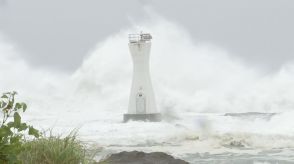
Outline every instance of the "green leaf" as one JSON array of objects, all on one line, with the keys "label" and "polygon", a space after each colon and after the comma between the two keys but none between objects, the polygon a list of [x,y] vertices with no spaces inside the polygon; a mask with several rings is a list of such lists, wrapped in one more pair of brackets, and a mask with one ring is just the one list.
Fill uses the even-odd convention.
[{"label": "green leaf", "polygon": [[25,103],[21,103],[23,110],[23,112],[25,112],[27,108],[27,105]]},{"label": "green leaf", "polygon": [[0,108],[4,108],[7,104],[7,102],[6,104],[3,100],[0,104]]},{"label": "green leaf", "polygon": [[9,97],[5,94],[4,93],[1,97],[1,98],[5,98],[5,99]]},{"label": "green leaf", "polygon": [[21,118],[18,112],[15,112],[14,115],[14,119],[15,127],[19,127],[21,123]]},{"label": "green leaf", "polygon": [[19,103],[16,103],[14,109],[15,111],[21,109],[22,107],[23,106]]},{"label": "green leaf", "polygon": [[29,135],[33,135],[34,137],[38,138],[40,134],[39,135],[39,131],[31,126],[29,128]]},{"label": "green leaf", "polygon": [[[7,135],[7,133],[5,129],[1,127],[0,130],[0,138],[6,137]],[[2,143],[2,142],[1,141],[1,143]]]},{"label": "green leaf", "polygon": [[22,137],[22,135],[17,135],[12,137],[11,136],[10,142],[13,143],[11,144],[20,143],[20,141]]},{"label": "green leaf", "polygon": [[11,122],[7,123],[7,125],[9,128],[14,127],[15,123],[14,125],[14,122]]},{"label": "green leaf", "polygon": [[6,126],[2,126],[0,129],[0,131],[1,135],[0,133],[1,137],[3,135],[5,137],[12,135],[13,133],[10,128]]},{"label": "green leaf", "polygon": [[21,123],[20,127],[18,128],[18,132],[26,130],[28,127],[26,123]]}]

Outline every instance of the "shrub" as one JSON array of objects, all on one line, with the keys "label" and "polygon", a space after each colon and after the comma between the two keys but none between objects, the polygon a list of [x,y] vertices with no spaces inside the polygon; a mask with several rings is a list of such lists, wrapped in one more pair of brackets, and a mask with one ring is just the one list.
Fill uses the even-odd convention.
[{"label": "shrub", "polygon": [[23,164],[83,164],[94,163],[93,156],[94,158],[95,153],[91,153],[87,152],[85,147],[80,141],[76,139],[76,133],[72,133],[67,136],[63,138],[60,136],[54,136],[50,135],[49,137],[42,137],[38,139],[28,142],[24,144],[24,149],[19,156],[19,158]]},{"label": "shrub", "polygon": [[[2,113],[2,117],[0,129],[0,164],[13,164],[17,163],[28,164],[81,164],[96,163],[93,159],[96,154],[96,150],[90,151],[86,150],[86,148],[80,141],[76,139],[76,133],[71,133],[67,136],[63,138],[60,136],[55,136],[51,135],[48,137],[44,136],[40,136],[39,131],[23,122],[22,122],[20,114],[26,111],[27,105],[24,103],[15,102],[15,98],[16,92],[8,92],[3,94],[0,98],[0,109]],[[31,141],[27,141],[25,140],[26,135],[33,136]]]},{"label": "shrub", "polygon": [[15,98],[16,92],[7,92],[2,95],[0,99],[0,109],[2,113],[2,118],[0,126],[0,163],[20,163],[17,159],[17,155],[21,152],[23,147],[22,146],[24,142],[24,138],[26,133],[35,137],[39,137],[39,132],[31,126],[27,125],[27,124],[22,122],[20,114],[21,110],[24,113],[27,107],[26,103],[21,103],[15,102]]}]

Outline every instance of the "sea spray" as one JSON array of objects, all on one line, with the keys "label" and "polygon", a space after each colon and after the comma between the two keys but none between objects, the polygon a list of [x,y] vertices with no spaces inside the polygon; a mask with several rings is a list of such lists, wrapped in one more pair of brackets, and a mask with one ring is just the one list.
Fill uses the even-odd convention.
[{"label": "sea spray", "polygon": [[[263,149],[294,147],[293,137],[294,133],[293,109],[294,105],[294,71],[293,64],[290,63],[281,67],[279,71],[269,74],[264,74],[259,70],[243,63],[223,49],[212,44],[200,42],[189,37],[189,33],[180,26],[160,18],[119,32],[110,36],[104,41],[98,44],[77,70],[71,74],[33,67],[21,58],[21,53],[14,47],[2,40],[0,42],[0,53],[1,57],[0,66],[0,91],[17,90],[23,99],[28,102],[30,110],[24,118],[42,129],[53,128],[57,132],[63,133],[79,127],[82,139],[94,141],[105,147],[116,149],[140,149],[148,151],[166,151],[178,155],[200,152],[207,152],[216,153],[228,151],[238,152],[241,147],[249,148],[248,152],[256,153],[255,149]],[[151,74],[159,110],[163,113],[166,119],[160,123],[150,123],[136,122],[122,123],[122,115],[126,112],[131,83],[132,71],[131,59],[127,47],[127,34],[137,30],[143,30],[154,35],[151,59]],[[249,112],[270,112],[276,114],[269,119],[258,118],[252,119],[241,119],[237,117],[225,116],[228,112],[232,113]]]}]

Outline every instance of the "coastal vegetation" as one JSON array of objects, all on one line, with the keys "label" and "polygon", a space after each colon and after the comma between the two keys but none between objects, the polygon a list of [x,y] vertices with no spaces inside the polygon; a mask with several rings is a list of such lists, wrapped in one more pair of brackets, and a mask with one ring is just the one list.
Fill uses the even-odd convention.
[{"label": "coastal vegetation", "polygon": [[73,132],[65,137],[51,135],[47,136],[43,133],[36,129],[22,120],[21,116],[27,109],[26,103],[20,102],[16,102],[15,96],[18,94],[15,92],[8,92],[1,95],[0,100],[1,120],[0,133],[0,163],[7,164],[83,164],[94,163],[93,159],[95,155],[95,151],[89,152],[86,147],[82,142],[77,139],[77,133]]}]

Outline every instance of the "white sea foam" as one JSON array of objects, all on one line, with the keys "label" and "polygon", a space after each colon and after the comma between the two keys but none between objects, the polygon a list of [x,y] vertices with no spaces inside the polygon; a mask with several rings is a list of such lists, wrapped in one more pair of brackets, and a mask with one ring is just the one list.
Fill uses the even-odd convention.
[{"label": "white sea foam", "polygon": [[[22,59],[21,54],[10,44],[0,41],[0,91],[17,90],[20,94],[20,99],[29,103],[29,109],[24,118],[40,128],[48,128],[53,127],[56,131],[64,133],[75,128],[79,128],[82,139],[96,141],[99,145],[118,149],[142,149],[148,151],[163,150],[176,154],[203,152],[211,152],[238,151],[242,148],[249,148],[245,151],[256,153],[256,150],[287,148],[294,148],[294,114],[293,110],[294,106],[294,64],[284,65],[279,71],[269,74],[263,74],[256,68],[252,68],[231,55],[223,49],[217,46],[191,39],[185,29],[173,23],[160,18],[156,19],[121,31],[108,37],[105,41],[99,43],[91,54],[86,58],[78,69],[72,74],[58,73],[51,70],[39,69],[32,67]],[[153,35],[151,58],[151,74],[159,109],[164,113],[165,120],[160,123],[150,123],[136,122],[122,123],[122,115],[126,112],[132,76],[132,64],[127,45],[128,41],[127,34],[141,30],[149,32]],[[227,112],[254,112],[273,112],[277,114],[268,119],[258,118],[249,119],[223,115]]]}]

